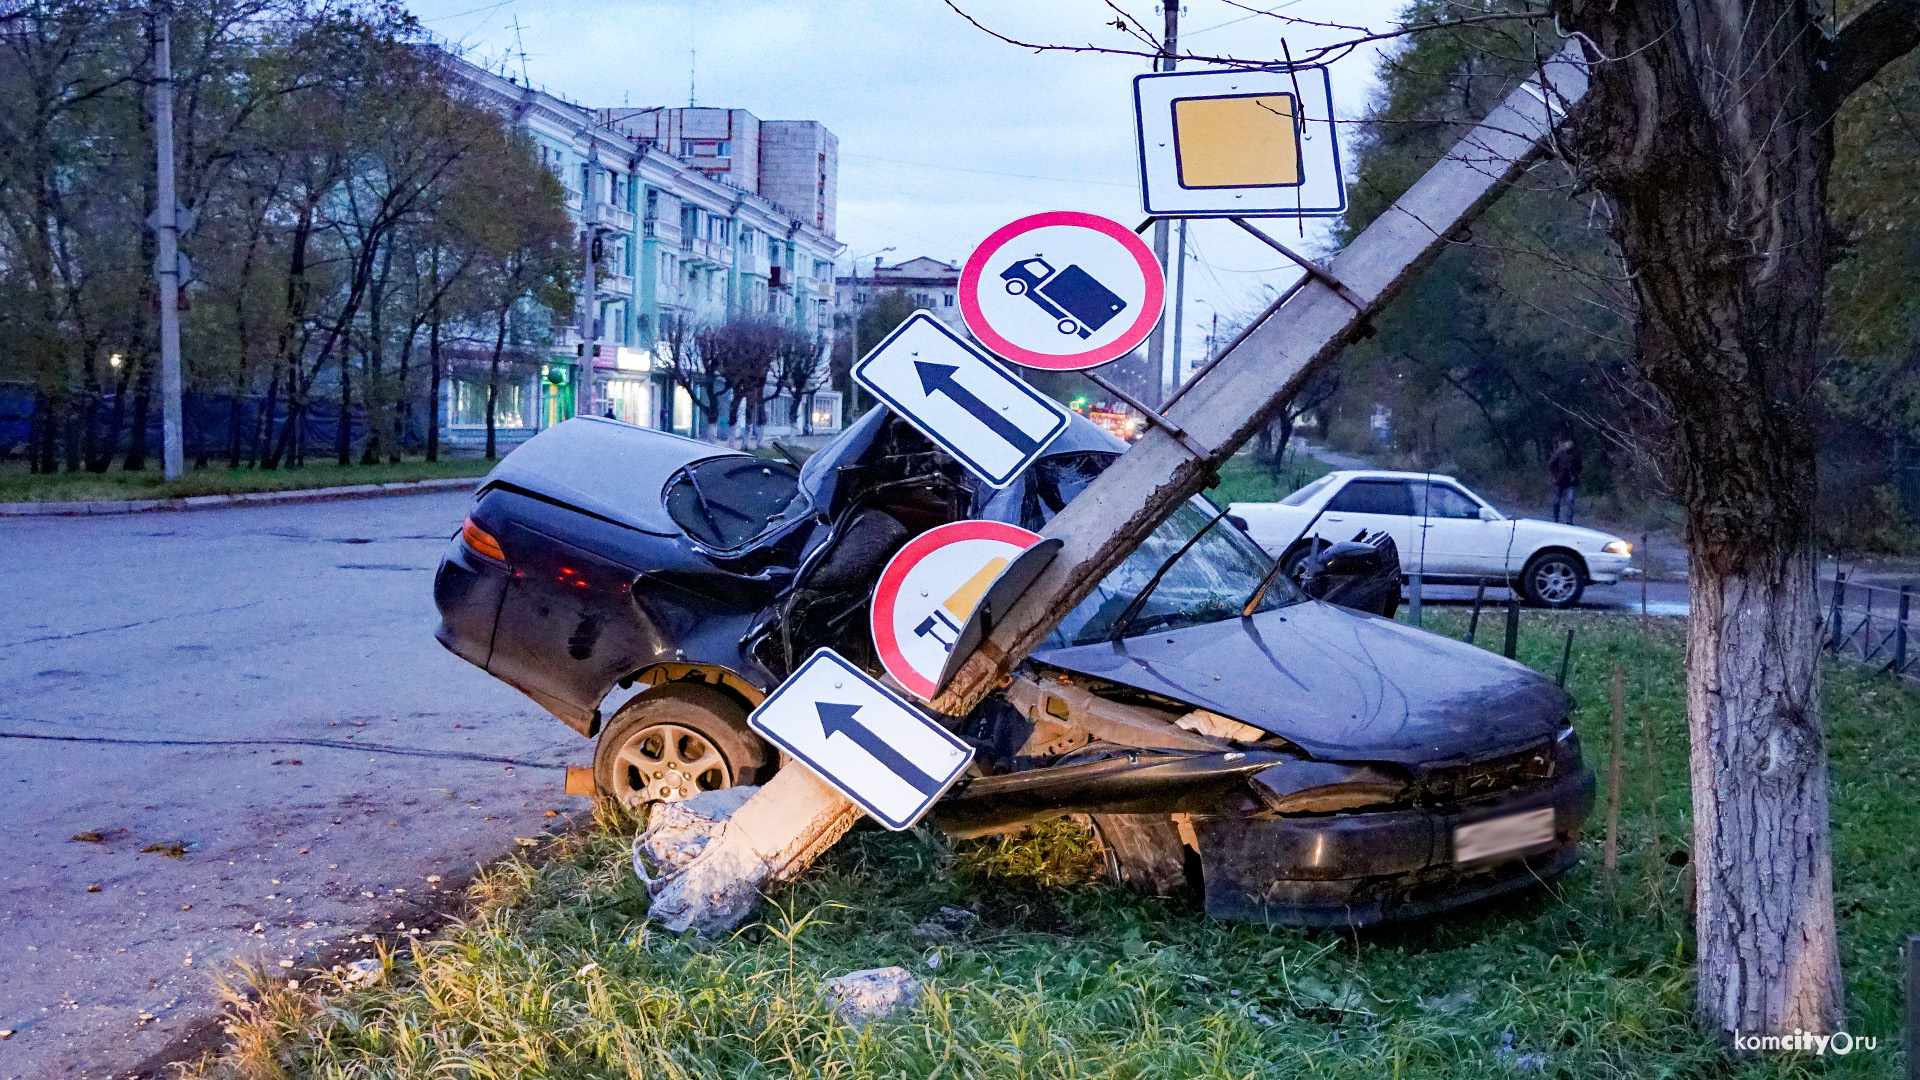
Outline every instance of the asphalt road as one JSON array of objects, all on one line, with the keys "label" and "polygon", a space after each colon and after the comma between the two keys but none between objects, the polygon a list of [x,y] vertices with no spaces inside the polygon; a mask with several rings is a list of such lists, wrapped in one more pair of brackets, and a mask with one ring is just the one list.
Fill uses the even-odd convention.
[{"label": "asphalt road", "polygon": [[588,809],[587,800],[563,796],[563,763],[587,763],[591,745],[513,691],[445,651],[432,637],[431,571],[465,511],[466,492],[276,507],[96,518],[0,520],[0,834],[7,838],[0,880],[0,1032],[0,1079],[121,1075],[205,1018],[216,1003],[213,981],[243,959],[268,965],[325,952],[372,928],[394,933],[472,868]]}]

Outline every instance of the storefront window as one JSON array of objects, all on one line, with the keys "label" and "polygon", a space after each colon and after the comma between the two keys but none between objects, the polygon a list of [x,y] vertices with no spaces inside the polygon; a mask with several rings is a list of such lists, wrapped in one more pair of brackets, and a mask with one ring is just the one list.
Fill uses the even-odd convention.
[{"label": "storefront window", "polygon": [[[487,413],[487,383],[478,380],[458,379],[453,384],[451,426],[485,426]],[[495,428],[517,428],[530,426],[528,417],[526,388],[521,381],[501,380],[495,402]]]},{"label": "storefront window", "polygon": [[634,379],[614,378],[605,381],[607,400],[615,419],[638,426],[646,426],[650,407],[650,389],[646,381]]}]

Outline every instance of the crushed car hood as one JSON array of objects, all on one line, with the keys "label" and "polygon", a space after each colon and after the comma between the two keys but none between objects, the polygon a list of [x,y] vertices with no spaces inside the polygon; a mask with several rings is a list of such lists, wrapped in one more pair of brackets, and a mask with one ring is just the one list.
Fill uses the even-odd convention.
[{"label": "crushed car hood", "polygon": [[1467,644],[1320,602],[1305,602],[1252,616],[1129,638],[1122,642],[1040,650],[1031,655],[1039,663],[1165,696],[1251,724],[1290,741],[1318,759],[1340,761],[1389,761],[1411,766],[1481,759],[1552,735],[1569,712],[1570,700],[1562,690],[1530,668]]}]

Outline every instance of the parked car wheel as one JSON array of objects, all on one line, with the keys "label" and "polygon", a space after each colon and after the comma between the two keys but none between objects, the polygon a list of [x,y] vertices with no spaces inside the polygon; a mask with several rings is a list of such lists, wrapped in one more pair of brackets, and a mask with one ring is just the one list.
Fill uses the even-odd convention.
[{"label": "parked car wheel", "polygon": [[1027,285],[1025,281],[1017,279],[1012,279],[1007,281],[1005,286],[1006,290],[1010,295],[1018,296],[1026,293]]},{"label": "parked car wheel", "polygon": [[1523,596],[1533,605],[1555,609],[1572,607],[1580,601],[1585,585],[1585,571],[1577,555],[1562,550],[1549,550],[1535,555],[1525,566],[1520,583]]},{"label": "parked car wheel", "polygon": [[771,774],[776,759],[770,747],[746,727],[746,710],[734,699],[711,687],[689,684],[667,684],[637,697],[621,708],[600,734],[593,763],[597,791],[632,808],[656,802],[678,802],[704,791],[762,783]]},{"label": "parked car wheel", "polygon": [[1306,565],[1313,553],[1312,544],[1302,541],[1285,553],[1282,558],[1283,567],[1282,572],[1289,580],[1297,584],[1303,580]]},{"label": "parked car wheel", "polygon": [[1057,327],[1059,332],[1064,335],[1072,335],[1079,331],[1079,325],[1075,320],[1063,318],[1058,321]]}]

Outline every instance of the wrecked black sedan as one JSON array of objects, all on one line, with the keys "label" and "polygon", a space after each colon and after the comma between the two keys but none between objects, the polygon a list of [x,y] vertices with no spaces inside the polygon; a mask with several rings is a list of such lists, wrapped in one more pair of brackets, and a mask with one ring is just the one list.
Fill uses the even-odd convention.
[{"label": "wrecked black sedan", "polygon": [[[969,773],[934,809],[931,821],[956,836],[978,836],[1070,814],[1092,823],[1116,880],[1153,895],[1197,890],[1214,916],[1280,923],[1359,926],[1428,914],[1534,885],[1572,866],[1593,791],[1560,689],[1528,668],[1459,642],[1309,597],[1213,505],[1196,496],[1088,596],[1006,685],[954,729],[979,751]],[[487,476],[435,579],[440,641],[598,742],[593,773],[600,793],[636,805],[766,781],[781,761],[746,725],[746,714],[816,648],[827,646],[878,675],[868,611],[875,579],[894,551],[927,528],[975,517],[1040,529],[1126,447],[1090,423],[1080,420],[1010,487],[991,490],[885,410],[874,410],[800,466],[597,418],[572,419],[529,440]],[[1356,544],[1321,568],[1321,589],[1383,573],[1380,553]]]}]

